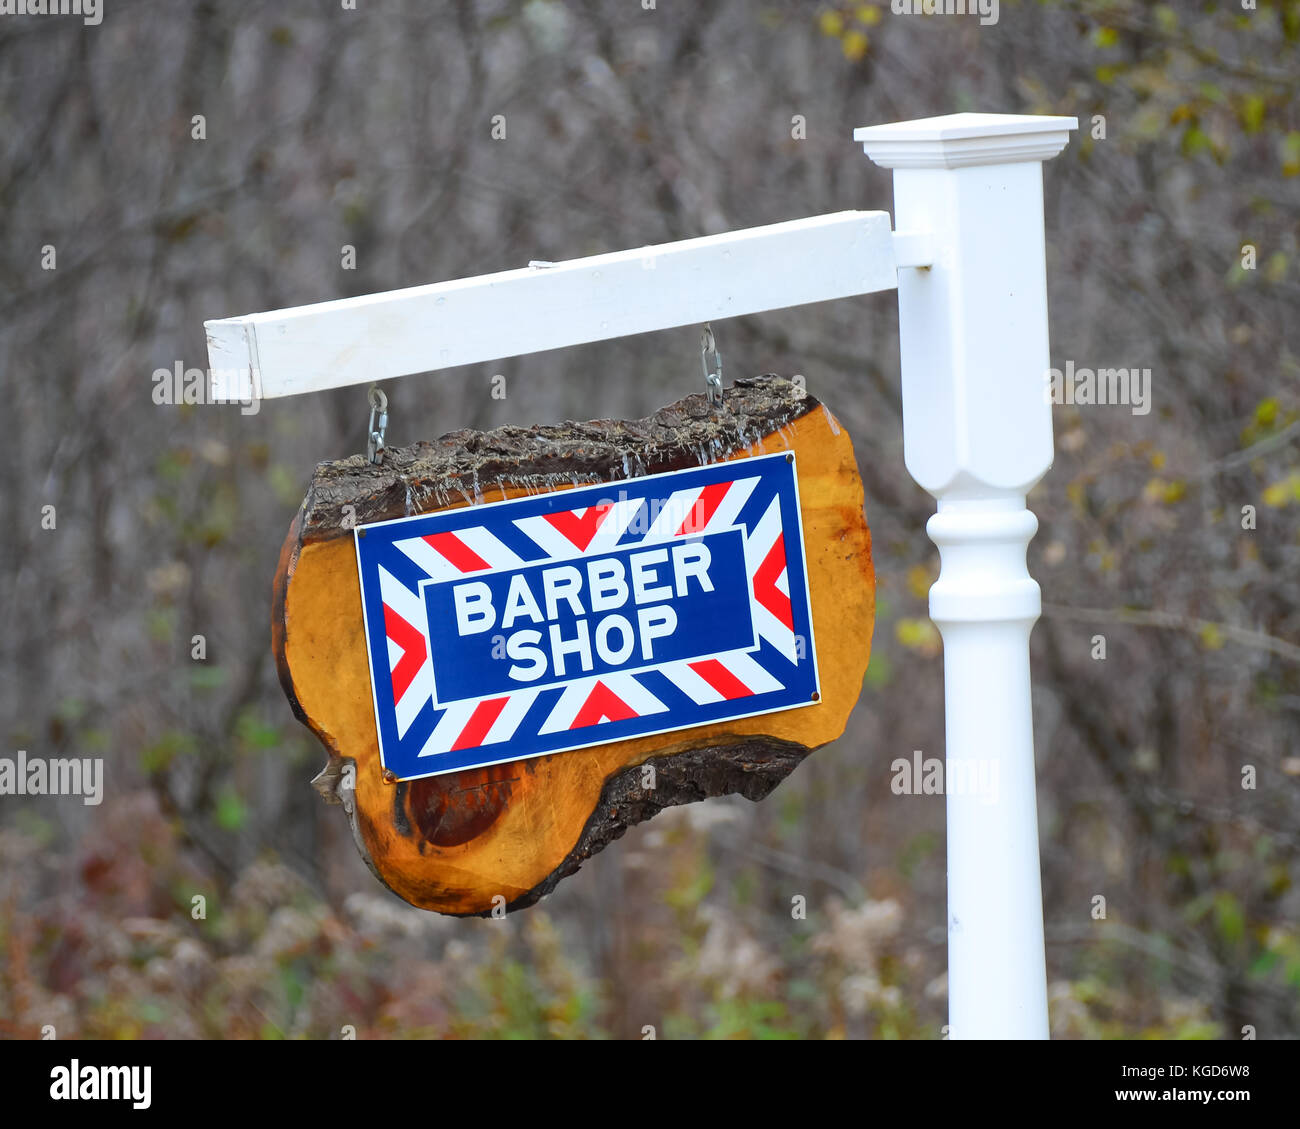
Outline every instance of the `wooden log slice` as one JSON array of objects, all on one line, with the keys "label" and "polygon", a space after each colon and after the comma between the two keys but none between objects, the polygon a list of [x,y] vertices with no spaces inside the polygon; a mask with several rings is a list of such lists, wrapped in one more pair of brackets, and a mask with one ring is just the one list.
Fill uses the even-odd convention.
[{"label": "wooden log slice", "polygon": [[[272,632],[279,677],[297,717],[323,741],[331,760],[313,783],[327,800],[344,805],[360,852],[378,879],[409,903],[446,914],[479,915],[531,906],[632,825],[667,807],[731,793],[762,800],[812,750],[840,736],[862,687],[874,622],[874,575],[861,484],[849,437],[819,400],[786,379],[769,376],[736,381],[717,410],[696,394],[642,419],[452,432],[433,442],[388,451],[380,467],[360,456],[319,464],[284,545],[274,585]],[[359,524],[794,449],[822,698],[812,706],[407,782],[386,782],[381,772],[352,529]],[[646,763],[655,766],[655,788],[642,788]]]}]

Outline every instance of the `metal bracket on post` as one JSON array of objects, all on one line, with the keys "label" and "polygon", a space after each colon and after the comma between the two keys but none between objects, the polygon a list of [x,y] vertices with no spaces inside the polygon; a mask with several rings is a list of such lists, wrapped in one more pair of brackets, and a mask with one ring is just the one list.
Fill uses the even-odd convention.
[{"label": "metal bracket on post", "polygon": [[892,240],[897,268],[929,269],[933,261],[934,255],[933,239],[929,232],[903,231],[894,231]]},{"label": "metal bracket on post", "polygon": [[944,641],[947,780],[987,781],[987,790],[946,788],[950,1038],[1047,1038],[1048,1024],[1028,644],[1040,607],[1040,590],[1026,570],[1026,548],[1038,526],[1024,499],[1053,461],[1051,407],[1042,390],[1049,363],[1041,164],[1061,151],[1078,121],[1065,117],[961,114],[859,129],[854,135],[875,163],[894,170],[895,231],[928,233],[928,249],[914,237],[895,235],[896,265],[930,267],[898,272],[905,463],[914,480],[939,501],[926,530],[941,552],[941,572],[930,593],[930,611]]}]

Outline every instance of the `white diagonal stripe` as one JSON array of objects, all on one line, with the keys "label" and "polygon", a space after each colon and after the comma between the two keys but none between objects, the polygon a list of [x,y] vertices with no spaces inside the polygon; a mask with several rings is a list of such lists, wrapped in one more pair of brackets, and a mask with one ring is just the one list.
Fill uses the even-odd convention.
[{"label": "white diagonal stripe", "polygon": [[785,657],[792,662],[797,662],[797,643],[795,633],[787,627],[762,605],[753,600],[752,606],[756,636],[760,639],[766,639]]},{"label": "white diagonal stripe", "polygon": [[630,673],[617,673],[602,677],[606,686],[640,716],[657,713],[666,712],[669,708],[656,697]]},{"label": "white diagonal stripe", "polygon": [[504,708],[490,728],[483,741],[484,745],[510,740],[538,696],[538,690],[527,689],[513,692]]},{"label": "white diagonal stripe", "polygon": [[586,555],[606,552],[613,549],[619,540],[626,532],[629,524],[642,507],[643,499],[624,498],[615,502],[612,509],[606,514],[602,522],[585,551]]},{"label": "white diagonal stripe", "polygon": [[421,537],[414,537],[393,542],[393,547],[402,552],[418,566],[427,576],[435,580],[444,580],[457,579],[465,575]]},{"label": "white diagonal stripe", "polygon": [[431,700],[433,693],[433,671],[427,658],[412,680],[401,700],[396,703],[394,711],[398,737],[404,737],[411,724],[424,706]]},{"label": "white diagonal stripe", "polygon": [[784,688],[783,684],[749,654],[739,651],[719,656],[719,660],[732,674],[755,694],[761,694]]},{"label": "white diagonal stripe", "polygon": [[478,705],[476,700],[451,704],[430,733],[418,756],[422,757],[448,752]]},{"label": "white diagonal stripe", "polygon": [[749,536],[745,540],[745,553],[747,574],[752,578],[761,566],[771,549],[782,532],[780,506],[780,500],[778,496],[772,502]]},{"label": "white diagonal stripe", "polygon": [[505,569],[519,567],[525,563],[518,555],[484,527],[478,526],[457,530],[456,535],[468,548],[494,569]]},{"label": "white diagonal stripe", "polygon": [[762,605],[753,595],[753,577],[761,566],[782,532],[780,502],[779,495],[771,503],[745,544],[746,569],[751,579],[750,602],[756,633],[761,638],[767,639],[788,659],[793,662],[797,661],[797,648],[795,634]]},{"label": "white diagonal stripe", "polygon": [[646,543],[661,541],[675,537],[703,492],[703,487],[685,490],[675,491],[666,499],[662,508],[651,524],[644,539]]},{"label": "white diagonal stripe", "polygon": [[723,498],[713,516],[708,522],[705,532],[723,529],[735,524],[737,518],[759,482],[758,477],[751,477],[736,480]]},{"label": "white diagonal stripe", "polygon": [[[517,527],[535,542],[551,559],[568,558],[580,555],[577,546],[557,530],[543,517],[538,514],[516,520]],[[534,563],[547,563],[543,560]]]},{"label": "white diagonal stripe", "polygon": [[595,677],[587,677],[569,684],[558,699],[549,716],[539,730],[540,735],[568,730],[597,680]]},{"label": "white diagonal stripe", "polygon": [[688,661],[683,660],[668,664],[661,668],[661,672],[675,685],[698,705],[711,704],[723,700],[723,696],[701,676],[690,667]]},{"label": "white diagonal stripe", "polygon": [[427,625],[423,602],[418,594],[414,593],[382,567],[377,567],[380,584],[380,593],[382,602],[390,607],[399,616],[419,632],[424,633]]}]

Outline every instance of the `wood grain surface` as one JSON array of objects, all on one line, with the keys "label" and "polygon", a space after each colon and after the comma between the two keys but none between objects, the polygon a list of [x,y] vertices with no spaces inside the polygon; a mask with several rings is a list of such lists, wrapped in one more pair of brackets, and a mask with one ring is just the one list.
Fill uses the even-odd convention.
[{"label": "wood grain surface", "polygon": [[[323,796],[345,808],[356,844],[377,878],[416,907],[465,916],[529,907],[604,846],[665,807],[733,792],[761,800],[812,750],[840,736],[860,692],[869,652],[874,616],[874,575],[861,484],[850,440],[828,409],[799,385],[771,376],[736,381],[718,409],[694,395],[639,421],[598,421],[451,433],[435,442],[389,450],[381,467],[358,456],[319,465],[282,549],[273,595],[272,635],[280,679],[296,715],[320,737],[331,758],[314,783]],[[813,706],[409,782],[385,782],[379,758],[352,530],[358,524],[785,450],[795,451],[822,701]],[[653,789],[642,788],[646,763],[655,765]]]}]

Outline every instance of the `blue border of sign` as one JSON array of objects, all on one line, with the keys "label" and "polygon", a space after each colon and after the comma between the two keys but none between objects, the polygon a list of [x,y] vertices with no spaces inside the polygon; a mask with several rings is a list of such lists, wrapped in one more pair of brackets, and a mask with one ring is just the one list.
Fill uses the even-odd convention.
[{"label": "blue border of sign", "polygon": [[[402,781],[597,746],[621,740],[658,735],[817,704],[820,694],[796,465],[793,452],[780,452],[638,477],[465,506],[357,526],[354,533],[368,662],[382,767]],[[526,750],[508,742],[421,756],[398,737],[391,679],[376,679],[374,656],[381,656],[387,672],[387,640],[376,556],[398,540],[492,524],[489,512],[510,506],[509,521],[556,513],[619,500],[662,496],[664,479],[674,479],[672,491],[745,477],[749,469],[757,469],[759,479],[776,479],[775,490],[755,490],[738,514],[733,527],[753,526],[771,504],[773,493],[779,500],[787,564],[787,582],[794,634],[808,640],[804,656],[791,663],[770,642],[762,641],[753,655],[783,683],[779,690],[701,705],[652,668],[637,675],[669,707],[668,711],[591,726],[598,738],[573,744],[573,730],[533,736]],[[547,716],[565,687],[558,685],[541,690],[528,715]],[[575,549],[571,556],[546,558],[558,562],[588,557]],[[661,721],[686,715],[690,720],[664,726]]]}]

